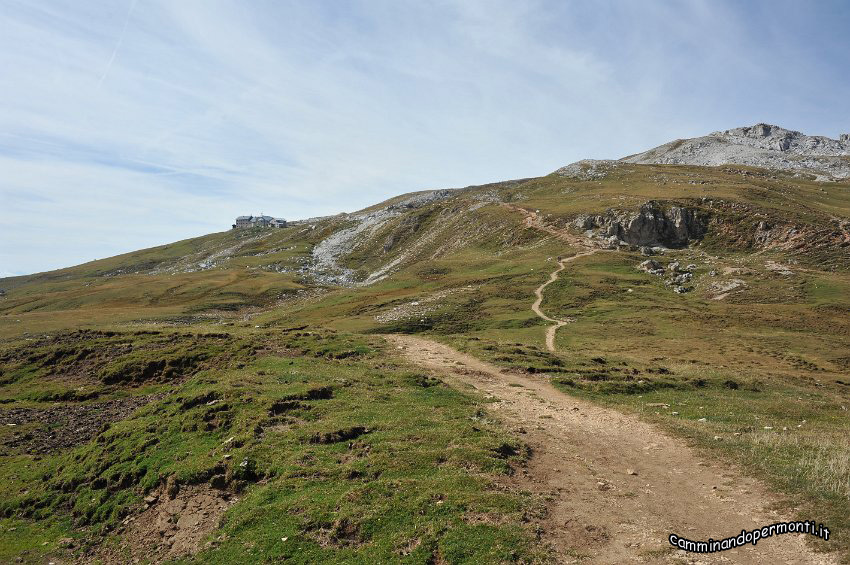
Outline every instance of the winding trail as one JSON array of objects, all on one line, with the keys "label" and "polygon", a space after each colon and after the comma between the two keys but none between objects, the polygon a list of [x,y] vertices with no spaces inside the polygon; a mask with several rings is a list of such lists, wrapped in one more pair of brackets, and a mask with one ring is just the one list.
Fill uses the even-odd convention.
[{"label": "winding trail", "polygon": [[574,247],[586,250],[558,261],[559,267],[550,274],[549,280],[540,285],[534,292],[536,299],[530,308],[540,318],[553,324],[546,330],[545,341],[548,351],[555,351],[555,338],[557,330],[561,327],[573,321],[572,319],[561,320],[546,315],[541,309],[544,289],[550,284],[556,281],[560,272],[564,270],[566,264],[582,257],[594,254],[600,249],[589,244],[587,240],[581,239],[565,229],[559,229],[546,224],[538,212],[525,209],[505,202],[505,207],[513,211],[521,213],[524,217],[524,225],[528,228],[534,229],[550,234]]},{"label": "winding trail", "polygon": [[547,513],[541,518],[528,517],[539,527],[542,539],[552,548],[556,562],[613,564],[636,563],[690,564],[738,563],[745,564],[837,564],[835,555],[815,553],[805,542],[809,534],[776,535],[745,547],[712,554],[685,553],[672,547],[667,540],[672,533],[695,541],[726,538],[789,518],[770,509],[778,499],[762,484],[728,463],[703,459],[681,439],[670,436],[634,415],[624,414],[566,395],[554,388],[546,378],[508,372],[444,345],[418,336],[390,335],[384,337],[415,365],[438,373],[456,388],[471,388],[489,398],[488,410],[496,414],[531,447],[532,458],[512,476],[499,481],[505,489],[532,493],[546,501]]},{"label": "winding trail", "polygon": [[558,329],[563,326],[573,321],[572,319],[560,320],[548,316],[540,309],[543,299],[543,292],[546,287],[557,280],[560,272],[566,267],[566,264],[579,258],[595,253],[596,250],[589,250],[572,256],[559,261],[559,267],[550,274],[549,280],[540,285],[534,292],[536,298],[531,307],[532,311],[539,317],[554,324],[547,329],[545,339],[546,346],[549,351],[555,351],[555,336]]}]

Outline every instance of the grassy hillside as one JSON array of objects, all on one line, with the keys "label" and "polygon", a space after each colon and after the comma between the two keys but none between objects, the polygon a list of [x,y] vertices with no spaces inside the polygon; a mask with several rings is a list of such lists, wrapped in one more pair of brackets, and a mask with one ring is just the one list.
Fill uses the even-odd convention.
[{"label": "grassy hillside", "polygon": [[[273,230],[233,230],[42,274],[0,280],[0,418],[27,424],[0,428],[2,489],[0,557],[38,561],[49,555],[228,562],[238,556],[247,560],[465,562],[546,560],[532,525],[544,502],[500,487],[500,478],[520,467],[528,455],[517,437],[487,415],[486,400],[453,390],[396,358],[379,336],[385,333],[423,333],[506,368],[549,378],[564,391],[641,415],[689,439],[707,453],[740,463],[781,491],[801,518],[826,522],[837,532],[827,548],[850,550],[850,419],[850,183],[828,183],[740,166],[711,168],[621,164],[597,174],[555,175],[441,193],[404,195],[362,211]],[[613,246],[574,261],[546,291],[542,307],[552,317],[573,320],[557,333],[555,353],[544,347],[545,323],[530,310],[534,292],[583,236],[575,221],[583,216],[633,211],[648,201],[691,209],[706,219],[706,233],[683,248],[649,251],[634,245]],[[173,506],[204,499],[204,512],[224,519],[221,530],[150,538]],[[690,265],[688,291],[679,295],[665,278],[636,268],[649,258],[672,272],[671,264]],[[534,212],[548,231],[525,221]]]},{"label": "grassy hillside", "polygon": [[[191,546],[200,562],[262,562],[286,556],[299,563],[402,560],[424,564],[436,558],[459,562],[531,560],[542,551],[532,544],[533,532],[522,516],[537,511],[538,501],[499,489],[500,478],[522,463],[522,446],[514,437],[478,416],[480,402],[387,358],[384,342],[327,332],[242,331],[232,333],[100,332],[67,333],[11,348],[4,358],[3,403],[33,415],[30,424],[0,429],[7,450],[2,457],[3,492],[0,510],[0,559],[11,561],[14,556],[71,555],[109,562],[180,557],[179,550]],[[227,510],[225,521],[212,540],[204,537],[211,529],[169,528],[163,536],[148,524],[179,503],[184,516],[192,510],[184,504],[203,495],[202,511],[214,518]],[[58,411],[51,400],[67,400],[67,409]],[[471,516],[499,516],[498,521],[472,520]],[[15,415],[4,409],[0,416],[7,419]],[[51,383],[49,392],[36,383]]]}]

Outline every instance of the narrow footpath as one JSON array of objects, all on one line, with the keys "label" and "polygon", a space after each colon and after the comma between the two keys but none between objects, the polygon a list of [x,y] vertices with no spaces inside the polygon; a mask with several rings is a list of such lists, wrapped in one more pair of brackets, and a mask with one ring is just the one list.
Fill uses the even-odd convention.
[{"label": "narrow footpath", "polygon": [[536,298],[531,307],[532,311],[539,317],[554,324],[547,329],[545,337],[546,348],[550,351],[555,351],[555,338],[557,330],[561,327],[571,322],[571,319],[562,320],[549,317],[540,309],[543,299],[543,292],[546,287],[557,280],[560,272],[563,271],[568,263],[582,257],[595,253],[595,250],[589,250],[558,261],[559,267],[549,275],[551,277],[534,291]]},{"label": "narrow footpath", "polygon": [[545,336],[545,343],[548,351],[556,351],[555,340],[557,330],[572,321],[572,319],[556,319],[545,314],[541,308],[544,289],[549,285],[557,280],[561,271],[565,270],[566,264],[582,257],[589,256],[601,250],[597,247],[593,246],[588,240],[580,238],[566,229],[560,229],[547,224],[538,211],[531,211],[515,205],[504,203],[503,206],[512,211],[520,213],[523,217],[523,222],[526,227],[546,233],[577,249],[583,250],[567,258],[559,259],[557,269],[550,274],[550,278],[534,291],[536,298],[531,307],[532,311],[540,318],[553,324],[547,330]]}]

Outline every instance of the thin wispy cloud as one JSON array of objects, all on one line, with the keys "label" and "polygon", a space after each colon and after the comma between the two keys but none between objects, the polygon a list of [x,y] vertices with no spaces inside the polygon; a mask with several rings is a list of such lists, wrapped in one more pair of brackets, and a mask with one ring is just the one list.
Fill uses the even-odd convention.
[{"label": "thin wispy cloud", "polygon": [[135,0],[102,2],[6,0],[0,7],[0,199],[5,215],[0,231],[0,271],[6,274],[39,271],[227,228],[235,215],[262,211],[291,219],[354,210],[402,192],[543,174],[583,157],[619,157],[677,138],[759,121],[771,121],[811,133],[835,136],[848,129],[850,82],[846,72],[850,10],[844,2],[821,2],[803,9],[791,2],[405,2],[252,2]]},{"label": "thin wispy cloud", "polygon": [[101,86],[108,73],[123,42],[129,22],[136,4],[137,0],[132,0],[123,26],[121,34],[115,47],[110,57],[105,69],[98,82],[98,88]]}]

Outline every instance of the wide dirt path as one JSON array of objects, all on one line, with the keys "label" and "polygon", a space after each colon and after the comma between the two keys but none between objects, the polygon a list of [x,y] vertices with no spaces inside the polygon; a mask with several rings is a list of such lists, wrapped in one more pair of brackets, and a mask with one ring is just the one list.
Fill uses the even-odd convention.
[{"label": "wide dirt path", "polygon": [[672,533],[694,540],[720,539],[789,518],[767,510],[775,499],[761,483],[745,476],[729,465],[702,459],[683,442],[636,418],[559,393],[545,379],[510,373],[446,346],[417,336],[387,336],[413,364],[442,374],[457,387],[470,386],[494,398],[493,410],[506,422],[515,426],[533,450],[528,467],[509,479],[513,487],[551,496],[548,515],[541,523],[544,539],[553,545],[560,563],[722,563],[829,564],[837,562],[832,557],[812,552],[805,543],[806,534],[787,534],[762,540],[757,545],[714,554],[689,554],[671,548],[667,537]]}]

